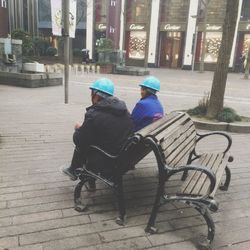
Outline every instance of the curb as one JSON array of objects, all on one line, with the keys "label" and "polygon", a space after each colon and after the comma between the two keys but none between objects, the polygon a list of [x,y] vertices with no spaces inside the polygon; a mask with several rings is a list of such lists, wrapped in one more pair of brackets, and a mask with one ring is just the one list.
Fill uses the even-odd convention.
[{"label": "curb", "polygon": [[247,124],[231,123],[219,122],[220,123],[209,122],[199,121],[192,118],[196,127],[196,128],[204,130],[219,131],[224,131],[236,133],[250,133],[250,122],[248,126]]}]

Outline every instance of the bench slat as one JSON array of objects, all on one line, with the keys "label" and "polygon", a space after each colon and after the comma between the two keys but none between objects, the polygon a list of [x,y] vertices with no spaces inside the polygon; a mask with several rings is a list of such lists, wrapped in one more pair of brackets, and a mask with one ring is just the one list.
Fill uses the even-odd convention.
[{"label": "bench slat", "polygon": [[179,128],[189,121],[191,121],[192,122],[188,116],[187,115],[183,115],[185,116],[179,117],[179,119],[175,119],[174,123],[169,123],[168,127],[165,128],[162,132],[158,133],[155,137],[156,140],[159,141],[163,140],[163,139],[168,137],[168,135],[172,134],[173,130],[174,130],[179,127]]},{"label": "bench slat", "polygon": [[[191,172],[186,180],[183,184],[181,188],[181,189],[180,193],[191,194],[192,191],[199,180],[202,174],[200,171],[189,171]],[[197,165],[206,166],[206,165],[209,161],[211,156],[207,155],[202,155],[204,156],[200,158],[199,164],[195,163],[191,165]],[[205,175],[204,173],[203,175]]]},{"label": "bench slat", "polygon": [[176,119],[180,119],[178,118],[182,116],[185,114],[179,113],[171,113],[168,115],[166,115],[158,120],[136,132],[136,134],[138,134],[143,137],[145,137],[149,135],[151,135],[153,136],[158,133],[168,125],[170,121],[174,121]]},{"label": "bench slat", "polygon": [[178,144],[179,146],[172,149],[172,151],[170,147],[170,153],[169,150],[165,150],[164,153],[166,161],[171,166],[175,166],[178,164],[185,164],[187,163],[183,160],[187,158],[188,159],[189,154],[193,149],[195,145],[196,141],[196,135],[197,134],[193,133],[189,137],[185,138],[181,144]]},{"label": "bench slat", "polygon": [[[202,192],[200,192],[206,181],[208,181],[209,184],[210,182],[210,181],[206,174],[202,173],[204,174],[200,174],[200,176],[199,180],[195,186],[192,191],[192,194],[198,194],[202,195]],[[214,172],[215,172],[216,166],[216,160],[218,159],[218,155],[216,154],[208,154],[207,158],[209,158],[209,159],[204,166],[205,166],[210,169]],[[203,167],[203,163],[201,164]]]},{"label": "bench slat", "polygon": [[224,157],[224,158],[221,164],[220,163],[220,167],[217,172],[216,175],[217,180],[214,191],[210,194],[210,198],[211,197],[213,198],[215,195],[215,193],[218,188],[220,184],[220,181],[223,175],[223,174],[228,162],[228,157]]},{"label": "bench slat", "polygon": [[[213,171],[216,175],[216,183],[215,188],[213,194],[210,194],[210,197],[213,197],[220,183],[220,181],[224,171],[226,165],[227,159],[224,159],[223,161],[223,155],[221,152],[218,157],[216,163],[215,167],[214,167]],[[200,189],[200,194],[208,193],[207,192],[210,185],[209,179],[208,181],[207,179],[203,186],[201,190]]]},{"label": "bench slat", "polygon": [[172,132],[171,130],[171,134],[169,134],[165,135],[163,139],[161,141],[161,146],[163,150],[166,150],[169,145],[173,143],[173,141],[177,140],[184,134],[182,133],[186,133],[190,134],[194,131],[195,133],[195,126],[194,128],[193,124],[191,120],[184,125],[180,127],[176,127]]},{"label": "bench slat", "polygon": [[[210,181],[208,177],[203,173],[199,172],[201,171],[196,171],[196,173],[191,173],[183,184],[179,192],[177,193],[180,195],[186,195],[201,196],[207,194],[208,190],[210,186]],[[192,165],[199,165],[204,166],[211,170],[215,173],[217,182],[216,183],[215,188],[212,194],[210,194],[210,197],[213,197],[218,187],[226,165],[226,161],[224,160],[223,159],[223,153],[218,153],[220,154],[205,154],[196,162]]]},{"label": "bench slat", "polygon": [[161,143],[162,150],[165,151],[169,151],[169,153],[172,147],[172,149],[178,147],[186,138],[196,136],[196,132],[193,126],[191,127],[189,127],[190,124],[187,125],[189,126],[184,126],[180,128],[177,128],[175,132]]}]

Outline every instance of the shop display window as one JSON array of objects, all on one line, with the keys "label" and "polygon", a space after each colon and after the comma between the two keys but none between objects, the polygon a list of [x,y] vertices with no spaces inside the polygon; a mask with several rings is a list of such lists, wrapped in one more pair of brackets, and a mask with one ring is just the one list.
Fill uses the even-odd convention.
[{"label": "shop display window", "polygon": [[250,34],[245,34],[244,36],[243,47],[242,54],[243,54],[247,55],[248,51],[248,50],[250,47]]},{"label": "shop display window", "polygon": [[145,57],[146,36],[146,32],[144,31],[132,31],[130,32],[129,43],[129,58],[134,59],[144,59]]},{"label": "shop display window", "polygon": [[[208,63],[213,63],[217,62],[218,55],[221,43],[222,35],[222,33],[220,32],[207,32],[206,35],[206,48],[204,61]],[[201,50],[202,52],[202,48],[201,46]],[[201,51],[200,54],[202,53]]]}]

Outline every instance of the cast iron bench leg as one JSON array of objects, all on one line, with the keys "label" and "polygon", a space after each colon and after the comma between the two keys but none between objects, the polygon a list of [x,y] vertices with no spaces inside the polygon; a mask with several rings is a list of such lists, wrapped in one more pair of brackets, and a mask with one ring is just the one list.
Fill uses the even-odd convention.
[{"label": "cast iron bench leg", "polygon": [[204,242],[199,242],[200,246],[206,248],[210,246],[214,238],[215,230],[215,226],[212,218],[207,208],[206,210],[205,210],[199,207],[195,207],[198,212],[202,215],[206,222],[208,227],[208,231],[207,240]]},{"label": "cast iron bench leg", "polygon": [[82,188],[86,181],[86,179],[84,179],[79,182],[75,188],[74,192],[74,196],[75,210],[79,212],[83,212],[86,211],[87,207],[87,205],[83,204],[81,201],[81,192]]},{"label": "cast iron bench leg", "polygon": [[122,176],[119,176],[117,180],[117,193],[116,191],[118,202],[119,214],[116,220],[116,223],[119,225],[125,225],[126,221],[126,211],[124,198],[123,185]]},{"label": "cast iron bench leg", "polygon": [[162,197],[164,190],[164,182],[163,182],[158,185],[158,187],[157,192],[155,200],[151,214],[147,225],[145,229],[145,233],[146,232],[153,234],[157,233],[158,231],[158,230],[155,226],[155,222],[158,210],[160,206],[161,197]]},{"label": "cast iron bench leg", "polygon": [[226,175],[226,179],[224,184],[220,186],[220,190],[227,191],[230,183],[231,177],[231,172],[229,168],[228,167],[227,165],[225,169]]}]

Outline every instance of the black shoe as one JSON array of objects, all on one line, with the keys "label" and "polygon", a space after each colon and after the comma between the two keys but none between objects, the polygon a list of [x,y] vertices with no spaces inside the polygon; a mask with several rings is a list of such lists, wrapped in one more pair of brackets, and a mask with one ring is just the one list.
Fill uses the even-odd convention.
[{"label": "black shoe", "polygon": [[61,170],[62,172],[63,173],[68,176],[69,176],[72,181],[76,181],[78,177],[76,175],[74,172],[74,171],[71,170],[70,167],[64,166],[64,168],[63,166]]}]

